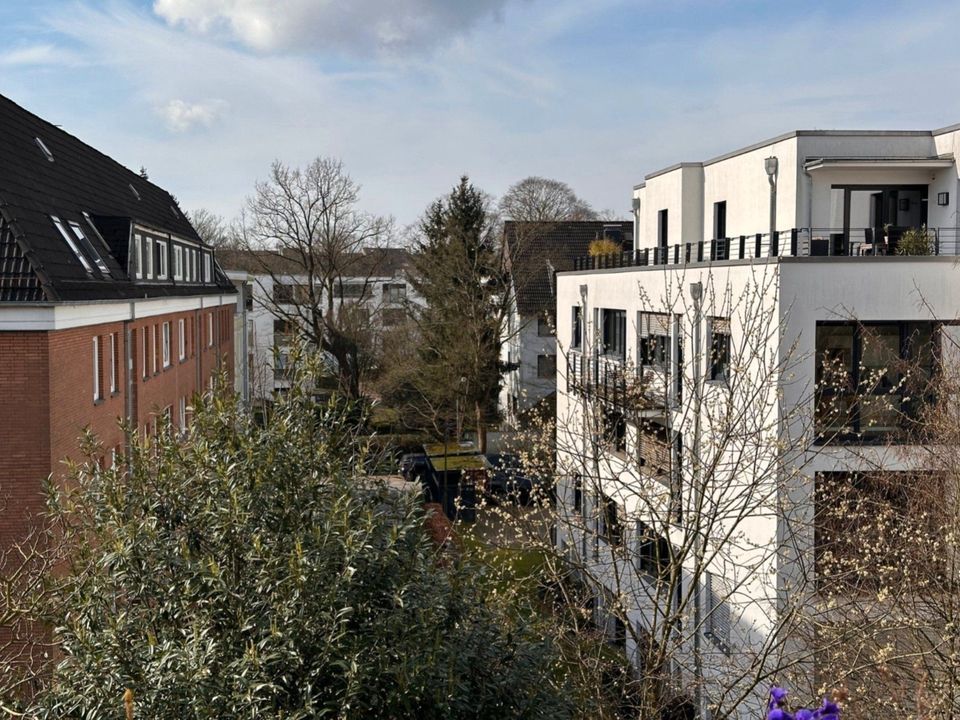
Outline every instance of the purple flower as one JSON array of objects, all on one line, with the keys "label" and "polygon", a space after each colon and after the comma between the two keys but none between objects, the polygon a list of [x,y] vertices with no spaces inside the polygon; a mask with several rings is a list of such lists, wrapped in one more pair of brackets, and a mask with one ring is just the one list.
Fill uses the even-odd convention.
[{"label": "purple flower", "polygon": [[785,710],[780,708],[774,708],[770,709],[767,715],[767,720],[795,720],[792,715]]},{"label": "purple flower", "polygon": [[768,704],[768,712],[766,720],[840,720],[840,708],[836,703],[825,697],[822,706],[816,710],[812,710],[804,708],[796,711],[795,715],[791,715],[786,709],[788,691],[778,686],[773,686],[770,691],[770,698]]},{"label": "purple flower", "polygon": [[838,705],[825,697],[822,706],[814,712],[812,720],[839,720],[840,713],[840,709]]},{"label": "purple flower", "polygon": [[786,702],[788,691],[778,686],[773,686],[770,691],[770,700],[768,704],[768,709],[772,709],[776,707],[782,707]]}]

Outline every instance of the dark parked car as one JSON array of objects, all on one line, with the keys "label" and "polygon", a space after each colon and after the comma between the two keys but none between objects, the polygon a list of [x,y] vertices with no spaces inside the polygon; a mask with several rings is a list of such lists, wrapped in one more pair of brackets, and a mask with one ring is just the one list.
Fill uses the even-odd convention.
[{"label": "dark parked car", "polygon": [[534,481],[525,474],[520,460],[516,455],[505,453],[494,453],[485,455],[490,467],[485,491],[490,495],[504,497],[512,501],[518,501],[524,505],[529,504]]},{"label": "dark parked car", "polygon": [[402,456],[400,460],[399,467],[400,473],[406,481],[411,482],[421,480],[429,471],[427,456],[421,453],[410,453]]}]

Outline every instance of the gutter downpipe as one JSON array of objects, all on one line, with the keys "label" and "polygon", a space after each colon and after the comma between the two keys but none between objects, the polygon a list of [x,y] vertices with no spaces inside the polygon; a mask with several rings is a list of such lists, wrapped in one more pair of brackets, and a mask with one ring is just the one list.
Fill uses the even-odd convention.
[{"label": "gutter downpipe", "polygon": [[133,434],[136,430],[136,422],[134,418],[134,401],[133,397],[134,379],[134,355],[132,339],[133,335],[132,324],[136,317],[135,301],[130,301],[128,318],[124,322],[125,374],[126,385],[125,398],[125,415],[127,427],[124,434],[126,443],[125,452],[128,459],[131,455],[133,439]]},{"label": "gutter downpipe", "polygon": [[694,575],[693,579],[694,601],[694,619],[693,628],[695,697],[698,716],[701,720],[707,720],[709,716],[705,691],[703,684],[704,677],[702,651],[702,625],[704,618],[704,593],[699,575],[703,574],[704,545],[700,525],[699,513],[702,506],[702,493],[700,465],[701,432],[702,384],[702,302],[703,288],[701,282],[690,283],[689,291],[694,305],[693,334],[694,355],[693,382],[693,416],[694,422],[691,458],[691,475],[693,495],[695,524],[694,529]]}]

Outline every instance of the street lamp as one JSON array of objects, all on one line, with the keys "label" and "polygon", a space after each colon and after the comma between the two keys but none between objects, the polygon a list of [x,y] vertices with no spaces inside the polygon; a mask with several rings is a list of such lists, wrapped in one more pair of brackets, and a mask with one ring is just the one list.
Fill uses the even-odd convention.
[{"label": "street lamp", "polygon": [[770,186],[770,241],[772,244],[776,228],[776,201],[777,187],[778,159],[775,155],[765,158],[764,165]]}]

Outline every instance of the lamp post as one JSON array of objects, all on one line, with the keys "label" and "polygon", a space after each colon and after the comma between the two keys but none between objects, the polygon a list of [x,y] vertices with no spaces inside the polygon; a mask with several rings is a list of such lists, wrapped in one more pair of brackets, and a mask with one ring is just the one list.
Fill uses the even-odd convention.
[{"label": "lamp post", "polygon": [[777,187],[778,159],[775,155],[765,158],[764,165],[770,186],[770,224],[769,228],[770,236],[770,241],[772,244],[776,228],[776,207]]}]

